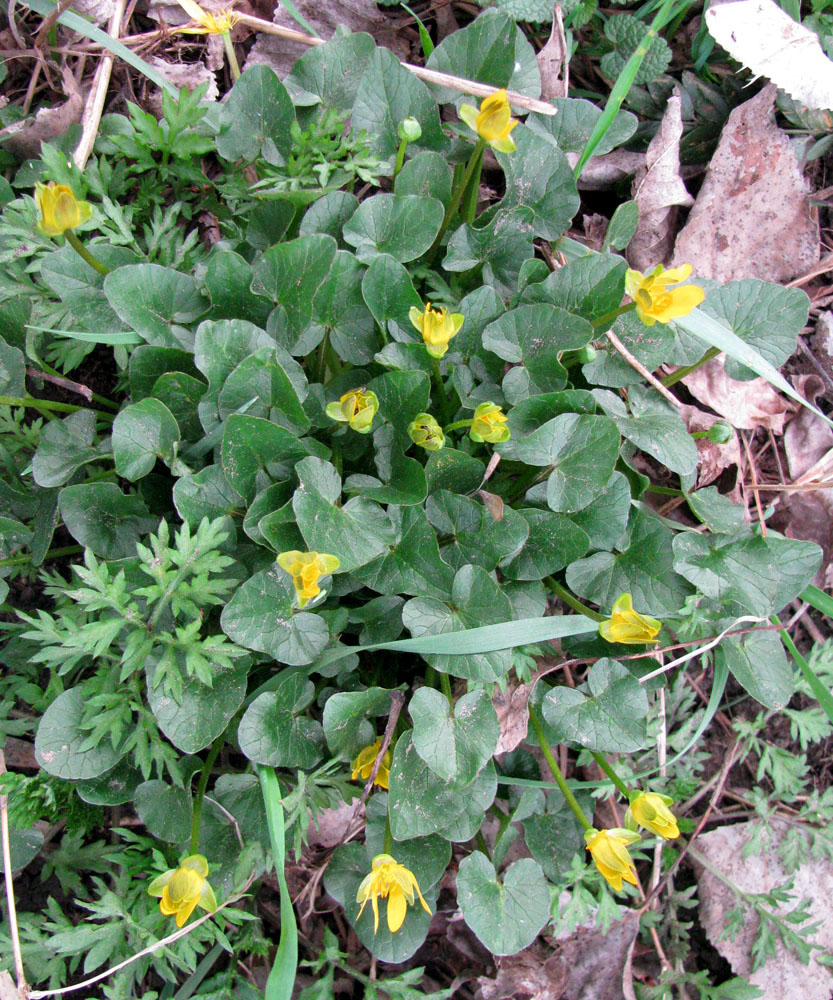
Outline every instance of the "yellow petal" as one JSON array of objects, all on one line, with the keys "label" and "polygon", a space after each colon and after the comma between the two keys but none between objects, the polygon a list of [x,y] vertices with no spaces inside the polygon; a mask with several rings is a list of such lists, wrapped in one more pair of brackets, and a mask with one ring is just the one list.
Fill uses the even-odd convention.
[{"label": "yellow petal", "polygon": [[663,270],[659,276],[661,283],[667,286],[677,284],[687,279],[690,275],[693,267],[689,264],[685,264],[669,270]]},{"label": "yellow petal", "polygon": [[388,897],[387,914],[387,921],[389,929],[392,933],[396,933],[401,927],[404,921],[407,908],[407,903],[404,895],[398,885],[394,885],[391,889]]}]

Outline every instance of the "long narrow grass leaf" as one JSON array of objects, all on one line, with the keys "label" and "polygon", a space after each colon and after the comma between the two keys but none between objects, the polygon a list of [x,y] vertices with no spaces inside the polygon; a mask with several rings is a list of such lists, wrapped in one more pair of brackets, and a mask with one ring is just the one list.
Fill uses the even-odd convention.
[{"label": "long narrow grass leaf", "polygon": [[291,1000],[296,976],[298,955],[297,925],[285,874],[285,835],[284,812],[279,783],[274,769],[262,766],[257,767],[266,813],[271,845],[280,892],[280,912],[281,922],[279,943],[272,968],[265,987],[265,1000]]},{"label": "long narrow grass leaf", "polygon": [[428,31],[419,16],[404,3],[400,3],[404,10],[413,17],[417,25],[420,37],[424,58],[427,60],[433,52],[435,47]]},{"label": "long narrow grass leaf", "polygon": [[[180,92],[164,76],[120,42],[109,35],[97,26],[90,23],[72,11],[64,11],[58,18],[58,22],[97,43],[145,76],[160,88],[169,92],[173,98],[178,98]],[[25,4],[37,13],[46,16],[53,12],[56,5],[48,0],[22,0]]]},{"label": "long narrow grass leaf", "polygon": [[809,585],[799,596],[801,600],[808,603],[818,611],[833,619],[833,597],[832,597],[813,585]]},{"label": "long narrow grass leaf", "polygon": [[137,334],[131,331],[120,331],[108,333],[96,333],[84,331],[70,331],[30,325],[27,328],[43,332],[47,332],[55,335],[86,342],[96,343],[106,345],[134,345],[143,344],[144,340]]},{"label": "long narrow grass leaf", "polygon": [[[784,629],[780,634],[784,644],[798,666],[802,674],[819,704],[823,709],[832,723],[833,721],[833,696],[813,670],[809,663],[798,650],[788,632]],[[773,624],[780,624],[777,618],[773,617]]]},{"label": "long narrow grass leaf", "polygon": [[675,16],[677,0],[665,0],[655,16],[644,37],[621,71],[611,91],[602,114],[596,123],[582,151],[574,170],[574,176],[577,181],[586,164],[611,126],[634,81],[640,67],[655,37]]},{"label": "long narrow grass leaf", "polygon": [[282,5],[286,8],[287,11],[307,33],[317,38],[321,37],[317,31],[306,20],[300,12],[292,0],[281,0]]},{"label": "long narrow grass leaf", "polygon": [[816,407],[801,396],[778,371],[753,348],[722,323],[699,309],[694,309],[689,315],[672,320],[673,324],[723,352],[752,370],[790,398],[811,410],[833,427],[833,422]]}]

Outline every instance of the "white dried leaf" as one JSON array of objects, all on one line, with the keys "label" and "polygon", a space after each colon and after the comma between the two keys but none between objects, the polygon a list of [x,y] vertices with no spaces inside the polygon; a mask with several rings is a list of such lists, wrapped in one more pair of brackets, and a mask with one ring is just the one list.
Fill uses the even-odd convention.
[{"label": "white dried leaf", "polygon": [[811,108],[833,109],[833,63],[825,54],[816,34],[795,21],[772,0],[738,0],[709,8],[704,16],[710,33],[727,52],[757,75],[766,77],[797,101]]}]

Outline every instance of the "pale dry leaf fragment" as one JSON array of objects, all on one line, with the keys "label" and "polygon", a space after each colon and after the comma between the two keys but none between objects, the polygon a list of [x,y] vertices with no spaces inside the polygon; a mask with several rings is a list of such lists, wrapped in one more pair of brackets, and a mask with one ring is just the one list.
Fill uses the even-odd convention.
[{"label": "pale dry leaf fragment", "polygon": [[[178,88],[185,87],[192,90],[204,83],[209,84],[203,101],[216,101],[220,95],[215,75],[208,68],[203,62],[187,63],[169,63],[159,57],[153,56],[147,61],[156,69],[172,84]],[[149,93],[146,99],[147,109],[158,116],[162,115],[161,98],[161,91],[156,90]]]},{"label": "pale dry leaf fragment", "polygon": [[65,69],[62,76],[62,85],[67,97],[66,102],[55,107],[41,109],[35,114],[0,130],[0,144],[12,151],[20,160],[40,157],[42,142],[50,142],[62,135],[73,125],[80,122],[85,103],[85,97],[72,74]]},{"label": "pale dry leaf fragment", "polygon": [[[592,157],[584,167],[577,184],[579,190],[608,190],[638,173],[644,167],[646,160],[646,153],[617,149],[607,154]],[[581,154],[572,152],[565,155],[571,168],[574,168]]]},{"label": "pale dry leaf fragment", "polygon": [[78,13],[97,24],[101,24],[109,21],[115,9],[115,0],[74,0],[72,7],[73,11]]},{"label": "pale dry leaf fragment", "polygon": [[705,13],[706,24],[710,33],[733,58],[746,66],[756,75],[766,77],[800,103],[816,109],[833,109],[833,62],[826,56],[816,34],[796,21],[772,0],[740,0],[709,7]]},{"label": "pale dry leaf fragment", "polygon": [[[833,949],[833,867],[828,860],[815,859],[788,875],[778,857],[777,847],[790,828],[785,822],[774,818],[767,821],[763,855],[756,852],[745,858],[741,855],[753,832],[754,822],[720,827],[698,837],[697,848],[713,866],[742,890],[749,893],[769,892],[794,877],[793,902],[784,906],[784,911],[791,909],[803,898],[808,898],[812,922],[821,922],[811,937],[823,948],[821,954]],[[712,873],[696,865],[701,922],[710,941],[731,965],[735,974],[746,977],[763,992],[763,1000],[830,1000],[830,972],[812,957],[808,966],[779,941],[775,941],[776,957],[769,959],[758,971],[752,972],[752,948],[760,933],[759,919],[751,913],[732,938],[724,937],[728,913],[739,904],[736,895]]]},{"label": "pale dry leaf fragment", "polygon": [[761,378],[741,382],[732,379],[726,374],[721,358],[715,358],[683,379],[683,383],[698,400],[728,420],[735,428],[744,429],[768,428],[777,434],[782,433],[787,416],[794,412],[796,406],[777,393],[767,381]]},{"label": "pale dry leaf fragment", "polygon": [[554,3],[552,30],[549,38],[536,57],[541,78],[541,100],[550,100],[567,96],[569,59],[567,53],[566,39],[560,3]]},{"label": "pale dry leaf fragment", "polygon": [[[389,12],[380,10],[374,0],[295,0],[295,6],[308,23],[317,30],[323,39],[331,38],[340,24],[348,29],[350,33],[365,32],[371,35],[379,46],[391,49],[400,59],[408,56],[408,45]],[[261,32],[247,58],[244,70],[254,65],[264,64],[269,66],[282,78],[291,70],[297,60],[308,50],[308,46]],[[298,30],[299,24],[282,5],[276,4],[273,20],[275,24]]]},{"label": "pale dry leaf fragment", "polygon": [[[726,469],[735,468],[740,465],[741,453],[737,436],[734,432],[730,441],[724,444],[713,442],[706,438],[697,439],[698,459],[697,486],[701,488],[715,482]],[[682,405],[678,411],[690,433],[707,431],[715,422],[717,418],[713,415],[691,405]]]},{"label": "pale dry leaf fragment", "polygon": [[495,753],[505,753],[514,750],[526,739],[529,719],[528,704],[533,685],[529,684],[514,685],[509,681],[505,691],[498,691],[493,698],[493,704],[497,715],[500,728],[500,735]]},{"label": "pale dry leaf fragment", "polygon": [[331,849],[341,843],[345,835],[345,831],[355,819],[362,820],[364,816],[364,808],[359,809],[358,816],[354,816],[355,808],[353,801],[346,803],[342,802],[336,807],[317,810],[315,816],[310,816],[307,832],[307,843],[311,846],[318,846],[327,849]]},{"label": "pale dry leaf fragment", "polygon": [[808,271],[819,259],[819,233],[817,212],[810,205],[808,190],[788,136],[771,120],[777,90],[769,84],[756,96],[731,112],[685,227],[677,237],[673,258],[674,266],[690,262],[695,276],[725,282],[751,277],[783,284]]},{"label": "pale dry leaf fragment", "polygon": [[649,144],[644,168],[638,171],[634,179],[632,191],[639,210],[639,219],[636,232],[628,247],[627,256],[631,266],[639,270],[648,271],[658,263],[666,262],[673,245],[678,207],[691,205],[695,202],[684,185],[680,172],[680,141],[683,130],[680,93],[676,91],[669,99],[659,130]]}]

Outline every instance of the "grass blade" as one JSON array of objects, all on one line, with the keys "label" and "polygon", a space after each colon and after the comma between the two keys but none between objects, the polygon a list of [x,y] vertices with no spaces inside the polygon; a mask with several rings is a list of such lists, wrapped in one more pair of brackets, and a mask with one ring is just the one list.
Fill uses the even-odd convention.
[{"label": "grass blade", "polygon": [[817,610],[829,617],[833,619],[833,598],[815,586],[810,585],[799,595],[801,600],[808,603]]},{"label": "grass blade", "polygon": [[280,910],[281,922],[280,939],[273,966],[265,986],[265,1000],[291,1000],[297,969],[298,950],[297,925],[285,875],[285,837],[284,812],[280,788],[274,769],[262,766],[257,767],[266,813],[271,845],[280,891]]},{"label": "grass blade", "polygon": [[640,44],[628,60],[613,87],[602,114],[593,129],[574,169],[574,176],[577,181],[586,164],[609,129],[632,85],[639,69],[656,35],[677,15],[677,0],[665,0],[659,9]]}]

